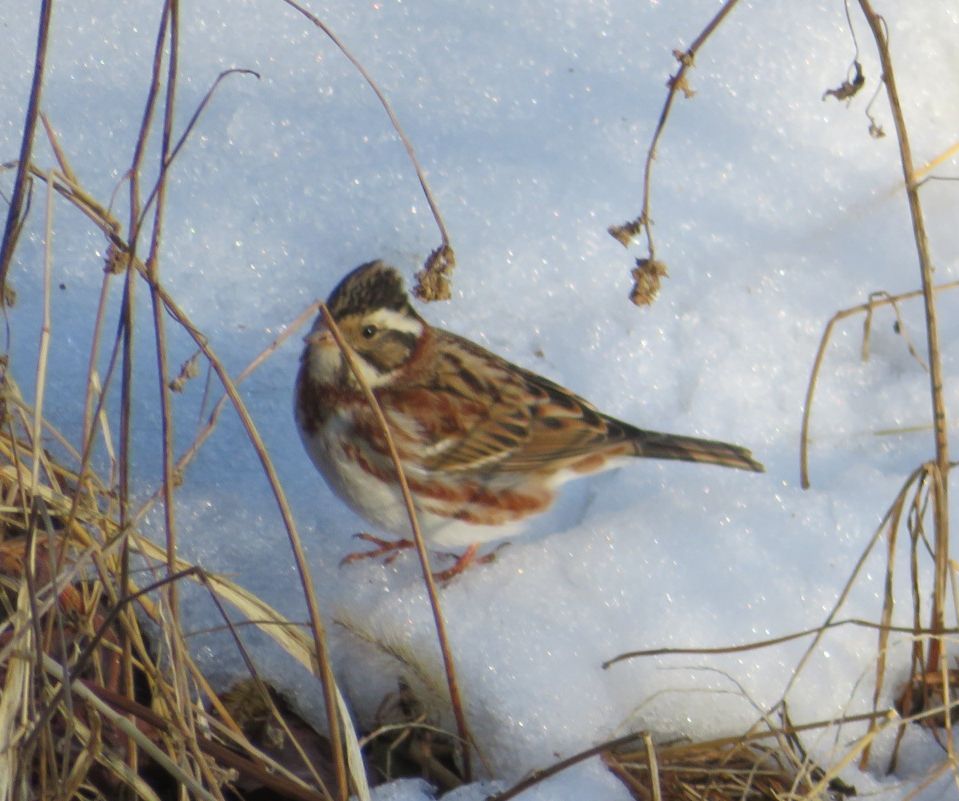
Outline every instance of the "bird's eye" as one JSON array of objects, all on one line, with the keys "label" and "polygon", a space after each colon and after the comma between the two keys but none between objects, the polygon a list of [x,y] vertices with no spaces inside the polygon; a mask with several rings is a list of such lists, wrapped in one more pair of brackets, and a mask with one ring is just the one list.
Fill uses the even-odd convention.
[{"label": "bird's eye", "polygon": [[366,325],[362,330],[362,336],[366,339],[370,339],[376,334],[378,329],[375,325]]}]

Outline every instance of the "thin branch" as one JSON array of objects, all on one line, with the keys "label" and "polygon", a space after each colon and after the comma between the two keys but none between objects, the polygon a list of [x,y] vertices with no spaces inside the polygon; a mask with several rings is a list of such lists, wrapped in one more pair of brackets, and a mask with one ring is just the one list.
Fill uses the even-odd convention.
[{"label": "thin branch", "polygon": [[[161,415],[161,446],[163,505],[167,574],[172,576],[176,571],[177,534],[174,497],[174,436],[165,322],[162,304],[155,289],[151,284],[151,298]],[[159,251],[164,219],[166,186],[169,168],[179,61],[179,0],[170,0],[169,53],[162,125],[159,175],[154,189],[156,200],[149,253],[145,267],[156,281],[159,274]],[[166,599],[172,625],[167,640],[171,663],[172,688],[177,702],[171,712],[186,735],[185,739],[192,747],[196,766],[211,787],[219,788],[207,761],[199,757],[200,748],[196,732],[196,722],[188,684],[187,658],[181,633],[178,582],[171,582],[166,589]],[[178,740],[173,748],[181,759],[185,756],[185,743]],[[221,792],[217,788],[216,795],[220,798]]]},{"label": "thin branch", "polygon": [[259,79],[260,74],[250,69],[238,68],[232,68],[221,72],[196,108],[185,129],[173,147],[169,147],[169,135],[165,132],[165,151],[161,163],[161,171],[158,179],[144,203],[141,215],[141,222],[160,191],[161,182],[191,134],[204,110],[212,99],[221,82],[229,76],[234,74],[251,75]]},{"label": "thin branch", "polygon": [[37,368],[33,426],[33,461],[31,477],[33,486],[37,486],[39,482],[40,463],[42,452],[42,424],[52,323],[51,308],[51,295],[53,248],[54,184],[54,180],[51,175],[47,186],[46,201],[45,238],[43,273],[42,321],[39,341],[40,345]]},{"label": "thin branch", "polygon": [[27,109],[14,186],[5,224],[2,242],[0,242],[0,305],[5,305],[6,278],[22,222],[21,218],[36,127],[40,111],[40,102],[53,4],[53,0],[42,0],[40,12],[33,77]]},{"label": "thin branch", "polygon": [[335,684],[324,625],[319,612],[319,606],[309,567],[289,504],[270,456],[256,426],[225,367],[210,347],[205,337],[161,285],[142,269],[140,273],[150,285],[155,287],[167,310],[195,342],[213,368],[232,403],[264,470],[288,535],[309,612],[311,630],[316,650],[314,672],[321,681],[337,783],[338,799],[346,801],[349,792],[343,742],[340,732],[340,721],[335,693]]},{"label": "thin branch", "polygon": [[[918,636],[938,636],[939,632],[928,629],[917,630],[913,627],[895,626],[857,618],[848,618],[839,620],[833,620],[821,625],[777,637],[729,646],[709,647],[668,647],[640,650],[622,653],[602,663],[603,669],[607,669],[616,663],[642,657],[653,657],[667,655],[718,655],[739,653],[762,649],[782,644],[815,634],[820,634],[829,629],[850,626],[855,626],[890,633],[900,633]],[[959,634],[959,628],[952,628],[943,633]]]},{"label": "thin branch", "polygon": [[807,648],[793,670],[782,694],[784,700],[798,680],[802,671],[846,601],[868,557],[879,540],[888,523],[896,513],[896,509],[903,503],[910,487],[924,475],[927,466],[922,465],[913,471],[903,484],[895,501],[891,504],[860,555],[846,583],[820,629]]},{"label": "thin branch", "polygon": [[[824,329],[810,375],[804,405],[800,438],[800,470],[801,486],[806,490],[810,486],[808,466],[809,438],[810,421],[814,395],[827,346],[830,340],[834,326],[843,319],[861,313],[871,314],[874,309],[886,305],[894,305],[901,301],[917,297],[923,294],[923,290],[916,290],[899,295],[871,298],[868,302],[839,311],[830,320]],[[940,291],[959,287],[959,280],[934,286],[934,291]]]},{"label": "thin branch", "polygon": [[644,732],[636,732],[619,737],[588,748],[557,762],[546,768],[534,771],[528,776],[507,790],[487,798],[486,801],[509,801],[532,787],[573,766],[600,754],[629,744],[644,737]]},{"label": "thin branch", "polygon": [[288,5],[309,20],[324,33],[353,65],[370,87],[385,110],[410,159],[432,214],[440,232],[442,244],[428,256],[424,270],[419,273],[416,294],[425,300],[448,299],[450,295],[448,285],[449,275],[455,265],[455,256],[446,227],[412,143],[403,129],[390,103],[368,71],[329,26],[295,0],[282,0]]},{"label": "thin branch", "polygon": [[446,227],[430,189],[423,170],[411,142],[405,133],[390,103],[373,78],[363,65],[352,53],[341,40],[325,23],[295,0],[282,0],[287,4],[309,20],[325,34],[353,65],[370,87],[385,110],[395,131],[400,138],[413,166],[422,189],[440,232],[443,245],[449,247],[450,241]]},{"label": "thin branch", "polygon": [[[932,628],[943,630],[949,552],[948,478],[949,464],[948,430],[943,388],[942,366],[939,348],[938,321],[933,280],[933,266],[916,179],[916,174],[907,130],[900,102],[889,46],[885,21],[874,11],[870,0],[858,0],[875,39],[882,68],[882,79],[885,85],[896,132],[913,232],[920,268],[926,324],[932,412],[934,425],[935,459],[939,479],[934,483],[935,571],[933,594]],[[940,642],[933,640],[927,655],[927,670],[938,670]]]},{"label": "thin branch", "polygon": [[[167,569],[170,574],[175,573],[176,537],[173,464],[173,423],[168,375],[169,371],[163,306],[153,283],[151,287],[151,296],[161,415],[162,480],[164,497],[164,523],[167,553]],[[155,283],[159,277],[159,251],[164,215],[164,204],[175,102],[178,55],[178,1],[171,0],[170,46],[160,159],[161,165],[156,187],[156,203],[150,249],[145,266]],[[168,600],[173,626],[179,628],[179,615],[177,583],[168,585]]]},{"label": "thin branch", "polygon": [[[635,219],[621,225],[610,226],[607,232],[627,248],[638,235],[645,234],[647,249],[647,259],[637,260],[640,270],[645,265],[659,265],[656,261],[650,210],[651,206],[651,179],[653,162],[656,158],[659,141],[664,131],[677,92],[682,91],[688,98],[692,93],[686,80],[687,71],[694,65],[696,55],[706,41],[722,23],[737,4],[738,0],[726,0],[722,7],[696,38],[686,51],[673,51],[680,68],[667,80],[668,92],[651,143],[648,149],[644,167],[643,196],[640,214]],[[638,284],[640,279],[634,274]]]},{"label": "thin branch", "polygon": [[42,112],[40,112],[40,118],[49,142],[62,172],[70,182],[74,184],[78,183],[77,178],[64,152],[59,143],[58,138],[47,116]]},{"label": "thin branch", "polygon": [[[132,462],[130,454],[133,410],[133,352],[135,304],[135,271],[128,268],[125,275],[120,320],[116,337],[122,341],[120,402],[119,463],[119,523],[121,531],[128,531],[128,521]],[[146,152],[148,138],[159,95],[164,46],[170,17],[170,0],[166,0],[163,5],[154,48],[149,87],[129,173],[129,221],[130,233],[129,264],[134,263],[140,227],[140,172]],[[121,631],[125,691],[130,699],[134,698],[134,680],[132,662],[132,646],[126,626]],[[121,550],[119,583],[121,598],[129,592],[129,551],[127,537],[123,538]],[[135,740],[127,739],[128,763],[132,770],[137,771],[137,754]]]},{"label": "thin branch", "polygon": [[363,377],[332,315],[325,304],[321,304],[320,309],[324,322],[335,340],[352,373],[361,387],[367,402],[373,412],[384,435],[390,456],[396,469],[396,473],[412,529],[414,542],[421,566],[424,581],[426,585],[445,669],[446,678],[459,739],[463,746],[462,751],[464,778],[468,784],[472,779],[470,747],[473,742],[467,723],[459,689],[457,675],[443,615],[424,540],[418,521],[408,483],[385,416],[374,394]]}]

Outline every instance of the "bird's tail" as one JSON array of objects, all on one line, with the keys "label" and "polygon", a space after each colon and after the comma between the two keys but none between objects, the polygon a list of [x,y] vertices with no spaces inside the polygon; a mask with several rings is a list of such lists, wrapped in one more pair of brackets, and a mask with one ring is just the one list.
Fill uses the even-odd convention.
[{"label": "bird's tail", "polygon": [[656,432],[639,430],[632,440],[636,455],[641,457],[678,460],[719,465],[757,472],[765,472],[764,466],[753,458],[751,452],[744,447],[722,442]]}]

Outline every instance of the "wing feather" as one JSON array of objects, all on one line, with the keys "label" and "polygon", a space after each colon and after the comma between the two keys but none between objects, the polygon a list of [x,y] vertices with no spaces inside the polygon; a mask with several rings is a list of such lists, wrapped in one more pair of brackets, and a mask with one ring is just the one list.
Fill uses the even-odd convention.
[{"label": "wing feather", "polygon": [[493,468],[501,472],[523,472],[537,469],[560,470],[564,465],[631,439],[626,426],[599,413],[591,404],[551,381],[509,363],[469,341],[447,332],[435,330],[437,338],[430,374],[417,376],[418,386],[399,388],[393,401],[405,401],[404,413],[418,417],[426,443],[417,465],[427,471],[486,472]]}]

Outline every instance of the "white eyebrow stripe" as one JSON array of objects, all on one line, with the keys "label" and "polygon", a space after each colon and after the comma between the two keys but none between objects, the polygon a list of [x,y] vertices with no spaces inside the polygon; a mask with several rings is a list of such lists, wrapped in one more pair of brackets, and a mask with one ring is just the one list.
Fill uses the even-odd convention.
[{"label": "white eyebrow stripe", "polygon": [[389,309],[378,309],[364,317],[364,323],[376,325],[379,329],[392,330],[412,334],[418,337],[423,332],[423,324],[414,317]]}]

